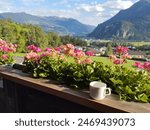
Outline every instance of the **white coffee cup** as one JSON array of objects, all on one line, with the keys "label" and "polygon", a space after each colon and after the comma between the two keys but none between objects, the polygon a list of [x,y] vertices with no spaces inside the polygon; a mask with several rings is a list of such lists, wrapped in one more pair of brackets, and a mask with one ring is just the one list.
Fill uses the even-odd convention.
[{"label": "white coffee cup", "polygon": [[92,83],[91,81],[89,85],[90,87],[90,95],[93,99],[100,100],[104,99],[106,96],[111,94],[111,89],[109,88],[105,88],[108,86],[104,83],[99,81],[92,81]]}]

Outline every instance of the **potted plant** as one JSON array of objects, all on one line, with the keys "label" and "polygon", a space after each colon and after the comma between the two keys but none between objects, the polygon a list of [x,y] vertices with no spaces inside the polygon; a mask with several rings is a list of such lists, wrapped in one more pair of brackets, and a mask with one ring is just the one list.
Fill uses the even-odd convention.
[{"label": "potted plant", "polygon": [[16,44],[8,43],[5,41],[0,39],[0,65],[9,65],[15,62],[14,61],[12,54],[13,53],[16,51]]},{"label": "potted plant", "polygon": [[129,69],[123,66],[124,63],[126,63],[128,58],[132,58],[127,54],[128,49],[121,46],[118,46],[115,50],[115,54],[110,56],[112,62],[116,65],[104,65],[103,63],[94,61],[92,61],[90,57],[94,54],[91,52],[87,52],[85,53],[79,50],[76,50],[72,44],[68,44],[55,48],[47,48],[43,51],[37,47],[33,45],[28,46],[29,53],[25,56],[24,61],[24,72],[30,73],[33,77],[40,78],[47,78],[59,81],[60,83],[65,84],[69,87],[77,89],[89,89],[89,83],[92,81],[100,81],[106,83],[108,87],[110,87],[115,93],[119,95],[121,100],[141,102],[150,102],[150,77],[145,71],[141,71],[137,72],[137,71],[133,69]]}]

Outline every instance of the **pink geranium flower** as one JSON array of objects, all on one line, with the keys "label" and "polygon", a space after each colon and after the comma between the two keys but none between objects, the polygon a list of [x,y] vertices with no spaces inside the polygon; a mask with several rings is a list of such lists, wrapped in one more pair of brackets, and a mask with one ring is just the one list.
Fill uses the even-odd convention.
[{"label": "pink geranium flower", "polygon": [[83,63],[81,64],[91,64],[93,62],[89,57],[87,58],[81,62]]},{"label": "pink geranium flower", "polygon": [[120,46],[118,46],[116,47],[114,52],[117,54],[124,54],[128,52],[128,48],[126,47]]},{"label": "pink geranium flower", "polygon": [[115,59],[113,63],[116,64],[123,64],[123,60],[121,59]]},{"label": "pink geranium flower", "polygon": [[143,66],[145,67],[143,68],[149,72],[150,72],[150,62],[145,62]]},{"label": "pink geranium flower", "polygon": [[53,49],[59,53],[61,52],[61,48],[60,47],[56,47]]},{"label": "pink geranium flower", "polygon": [[111,60],[115,60],[116,58],[116,56],[114,55],[109,55],[109,59]]},{"label": "pink geranium flower", "polygon": [[11,54],[12,53],[16,51],[16,45],[11,43],[7,43],[6,41],[0,39],[0,64],[11,64],[13,62],[13,58]]},{"label": "pink geranium flower", "polygon": [[66,48],[69,49],[73,49],[73,51],[75,47],[73,46],[75,45],[70,44],[66,44]]},{"label": "pink geranium flower", "polygon": [[123,59],[131,59],[132,57],[127,53],[125,54],[124,54],[120,57]]},{"label": "pink geranium flower", "polygon": [[30,45],[27,47],[28,51],[36,52],[39,53],[37,52],[42,52],[42,49],[32,44],[33,45]]},{"label": "pink geranium flower", "polygon": [[143,66],[145,67],[143,68],[150,68],[150,62],[145,62]]},{"label": "pink geranium flower", "polygon": [[84,57],[85,55],[85,53],[81,51],[80,51],[76,53],[76,58],[80,59]]},{"label": "pink geranium flower", "polygon": [[128,56],[128,48],[126,47],[121,46],[117,46],[114,51],[114,54],[109,56],[109,58],[114,64],[118,65],[122,64],[122,65],[127,62],[127,59],[131,59],[132,58],[129,54]]},{"label": "pink geranium flower", "polygon": [[28,53],[25,57],[25,59],[29,60],[36,61],[39,59],[39,55],[38,54],[34,52],[32,52]]},{"label": "pink geranium flower", "polygon": [[45,52],[49,52],[52,51],[52,48],[47,48],[46,47]]},{"label": "pink geranium flower", "polygon": [[2,51],[4,52],[8,52],[9,48],[6,46],[2,46]]},{"label": "pink geranium flower", "polygon": [[138,67],[136,68],[144,69],[144,67],[142,63],[140,62],[135,62],[133,66]]},{"label": "pink geranium flower", "polygon": [[74,53],[78,53],[82,51],[75,48],[74,51]]},{"label": "pink geranium flower", "polygon": [[139,69],[143,69],[150,73],[150,62],[140,63],[142,62],[135,62],[133,66],[139,68]]},{"label": "pink geranium flower", "polygon": [[91,51],[87,51],[85,54],[88,56],[94,56],[94,53]]},{"label": "pink geranium flower", "polygon": [[37,47],[36,46],[32,44],[31,46],[30,44],[27,48],[28,50],[35,51]]},{"label": "pink geranium flower", "polygon": [[4,54],[0,57],[4,60],[5,60],[9,57],[5,54]]},{"label": "pink geranium flower", "polygon": [[42,49],[38,47],[35,49],[35,52],[42,52]]},{"label": "pink geranium flower", "polygon": [[1,39],[0,40],[0,46],[6,46],[7,44],[7,42]]},{"label": "pink geranium flower", "polygon": [[71,50],[65,50],[64,53],[66,55],[70,55],[68,56],[75,57],[76,56],[76,52],[75,54],[74,50],[70,49]]},{"label": "pink geranium flower", "polygon": [[40,54],[40,58],[45,57],[49,55],[49,52],[42,52],[44,53]]},{"label": "pink geranium flower", "polygon": [[16,52],[16,49],[17,45],[15,44],[10,43],[8,46],[8,51],[11,52]]}]

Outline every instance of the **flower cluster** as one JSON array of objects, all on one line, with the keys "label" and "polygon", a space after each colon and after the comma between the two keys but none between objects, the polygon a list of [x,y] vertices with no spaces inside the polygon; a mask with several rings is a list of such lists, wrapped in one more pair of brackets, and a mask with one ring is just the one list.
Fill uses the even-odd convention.
[{"label": "flower cluster", "polygon": [[150,73],[150,62],[140,63],[142,62],[135,62],[133,66],[139,68],[139,69],[143,69]]},{"label": "flower cluster", "polygon": [[[150,102],[150,95],[149,97],[150,89],[150,76],[146,74],[145,75],[145,71],[141,71],[137,72],[132,69],[129,69],[122,66],[115,66],[104,65],[103,63],[94,61],[96,62],[91,63],[91,60],[89,56],[91,56],[94,54],[91,52],[85,52],[85,53],[80,50],[76,49],[73,45],[69,44],[66,45],[63,45],[57,48],[47,48],[41,52],[37,52],[37,47],[33,46],[33,45],[27,48],[29,48],[29,52],[25,57],[23,72],[30,73],[33,77],[40,78],[47,78],[51,80],[55,80],[60,82],[61,84],[65,84],[69,87],[76,89],[85,89],[89,88],[89,83],[92,81],[99,81],[99,80],[106,83],[115,93],[119,94],[121,100],[141,102]],[[115,63],[120,64],[121,58],[123,59],[127,59],[129,57],[127,53],[127,49],[123,47],[116,47],[114,55],[110,56],[110,57]],[[148,69],[150,65],[149,63],[145,63],[144,65],[140,64],[135,64],[139,66],[142,68],[143,66]],[[71,62],[67,62],[64,58],[69,59]],[[72,58],[73,60],[74,58],[74,63],[72,63]]]},{"label": "flower cluster", "polygon": [[120,46],[120,45],[116,47],[114,51],[115,54],[122,55],[126,54],[128,52],[128,48],[126,47]]},{"label": "flower cluster", "polygon": [[28,51],[31,52],[41,52],[42,51],[41,48],[37,47],[34,45],[29,45],[27,48]]},{"label": "flower cluster", "polygon": [[87,51],[86,54],[88,56],[94,56],[94,53],[91,51]]},{"label": "flower cluster", "polygon": [[[69,56],[74,58],[75,63],[82,64],[88,64],[92,63],[92,61],[89,57],[89,56],[93,56],[94,55],[93,52],[87,51],[89,52],[84,53],[83,51],[77,49],[71,44],[67,44],[62,46],[61,45],[62,50],[63,50],[65,55]],[[86,54],[88,57],[85,57]]]},{"label": "flower cluster", "polygon": [[[41,58],[47,56],[51,57],[52,58],[64,60],[66,60],[66,56],[67,58],[68,56],[73,58],[75,62],[75,63],[80,64],[88,64],[92,63],[92,59],[91,61],[90,56],[93,56],[93,52],[87,51],[89,52],[84,53],[83,51],[77,49],[71,44],[65,44],[67,45],[63,45],[59,47],[51,48],[47,48],[43,51],[38,47],[34,45],[29,45],[27,48],[27,49],[29,53],[25,56],[25,60],[29,60],[35,62],[36,62]],[[87,55],[87,57],[84,56]]]},{"label": "flower cluster", "polygon": [[114,54],[109,56],[109,58],[113,63],[117,65],[126,63],[127,61],[127,59],[131,59],[131,57],[132,56],[128,55],[128,48],[126,47],[121,46],[117,46],[114,51]]},{"label": "flower cluster", "polygon": [[[41,50],[41,49],[34,45],[31,45],[27,47],[27,50],[28,52],[24,58],[24,62],[23,63],[25,66],[23,70],[23,72],[31,73],[34,77],[42,77],[47,78],[49,77],[53,79],[65,82],[69,81],[63,81],[67,78],[68,74],[66,75],[65,73],[70,71],[70,75],[71,81],[77,82],[81,82],[82,80],[79,79],[82,77],[84,78],[89,75],[87,74],[86,73],[88,72],[90,73],[94,71],[92,69],[91,71],[89,65],[93,65],[90,63],[94,62],[89,58],[94,54],[91,52],[84,52],[75,48],[72,44],[68,44],[64,45],[59,46],[61,47],[49,48],[44,49],[46,50]],[[75,70],[80,70],[80,68],[82,72],[77,71]],[[76,78],[73,79],[71,78],[75,76]],[[83,72],[85,73],[85,74],[83,74]]]},{"label": "flower cluster", "polygon": [[60,47],[52,48],[46,48],[43,52],[42,49],[34,45],[29,45],[27,48],[28,54],[27,52],[26,56],[24,57],[26,62],[28,60],[29,61],[36,62],[37,63],[39,59],[43,58],[44,57],[48,56],[52,58],[57,58],[66,60],[65,59],[63,56],[63,54],[60,54],[61,50],[61,48]]},{"label": "flower cluster", "polygon": [[13,59],[11,53],[14,53],[16,50],[17,45],[15,44],[9,43],[9,44],[5,41],[0,39],[0,65],[5,64],[10,64],[15,61]]}]

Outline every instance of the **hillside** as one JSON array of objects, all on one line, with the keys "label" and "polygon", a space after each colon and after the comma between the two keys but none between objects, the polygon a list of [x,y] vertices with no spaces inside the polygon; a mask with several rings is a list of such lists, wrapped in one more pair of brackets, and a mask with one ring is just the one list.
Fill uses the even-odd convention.
[{"label": "hillside", "polygon": [[65,36],[61,36],[53,32],[50,32],[46,33],[41,27],[29,24],[19,24],[8,19],[0,19],[0,39],[4,40],[9,43],[12,43],[17,44],[18,48],[17,47],[17,52],[25,52],[26,50],[26,46],[33,44],[42,48],[43,49],[47,48],[48,47],[54,47],[59,46],[63,44],[72,43],[73,45],[82,46],[87,44],[87,42],[83,40],[78,37],[71,36],[67,35]]},{"label": "hillside", "polygon": [[55,32],[63,35],[68,34],[80,36],[83,36],[93,31],[94,27],[94,26],[87,25],[83,24],[76,20],[71,18],[62,18],[54,16],[44,17],[36,16],[25,13],[24,12],[20,13],[14,13],[8,12],[10,13],[0,13],[0,19],[2,19],[7,18],[12,20],[18,23],[22,23],[29,24],[37,25],[41,27],[47,32]]},{"label": "hillside", "polygon": [[150,0],[140,0],[140,1],[136,3],[132,6],[129,8],[125,10],[122,10],[117,14],[113,17],[107,21],[103,23],[98,25],[94,30],[94,31],[87,36],[95,38],[100,39],[108,39],[119,38],[128,40],[139,41],[143,40],[146,41],[150,41]]}]

